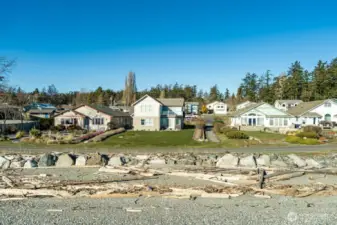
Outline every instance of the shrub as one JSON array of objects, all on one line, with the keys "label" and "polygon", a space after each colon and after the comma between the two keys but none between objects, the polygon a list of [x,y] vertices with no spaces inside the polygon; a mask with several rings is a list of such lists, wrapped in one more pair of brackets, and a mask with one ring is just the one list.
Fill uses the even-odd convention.
[{"label": "shrub", "polygon": [[218,122],[214,122],[213,127],[214,132],[216,133],[220,133],[222,128],[225,126],[223,122],[221,121],[222,122],[216,121]]},{"label": "shrub", "polygon": [[16,138],[18,139],[22,138],[25,134],[25,132],[23,131],[18,131],[16,134]]},{"label": "shrub", "polygon": [[5,130],[5,134],[15,134],[17,132],[17,128],[15,126],[7,125],[6,129]]},{"label": "shrub", "polygon": [[54,119],[52,118],[41,118],[39,122],[40,124],[40,129],[43,130],[47,130],[51,129],[52,125],[53,127]]},{"label": "shrub", "polygon": [[232,131],[236,131],[239,130],[235,127],[230,128],[232,127],[225,127],[227,126],[223,127],[222,127],[220,131],[220,133],[222,133],[226,135],[228,132]]},{"label": "shrub", "polygon": [[319,140],[312,138],[303,139],[303,138],[296,136],[287,136],[285,140],[286,140],[286,142],[293,144],[297,144],[314,145],[319,144]]},{"label": "shrub", "polygon": [[300,142],[301,138],[297,136],[287,136],[285,139],[286,142],[294,144],[298,144]]},{"label": "shrub", "polygon": [[239,131],[231,131],[227,132],[226,136],[230,139],[249,139],[249,136],[243,132]]},{"label": "shrub", "polygon": [[41,131],[35,128],[32,128],[29,133],[30,133],[30,136],[33,137],[37,138],[41,136]]},{"label": "shrub", "polygon": [[320,144],[319,140],[310,138],[306,138],[308,139],[301,139],[300,144],[311,145],[315,145]]},{"label": "shrub", "polygon": [[56,126],[52,126],[51,129],[53,131],[64,131],[65,130],[65,126],[61,124],[60,124]]},{"label": "shrub", "polygon": [[322,130],[322,128],[318,126],[314,126],[311,125],[303,127],[303,132],[313,132],[319,135],[321,134]]},{"label": "shrub", "polygon": [[80,126],[76,125],[71,125],[67,127],[67,130],[72,131],[78,130],[82,130],[82,128]]},{"label": "shrub", "polygon": [[295,135],[298,137],[303,138],[305,137],[308,138],[318,138],[318,134],[314,132],[302,132]]}]

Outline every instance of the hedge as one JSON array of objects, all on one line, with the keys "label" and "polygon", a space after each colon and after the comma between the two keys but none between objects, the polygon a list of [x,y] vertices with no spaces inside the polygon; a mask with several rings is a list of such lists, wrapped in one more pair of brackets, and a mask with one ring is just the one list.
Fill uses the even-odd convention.
[{"label": "hedge", "polygon": [[226,136],[230,139],[249,139],[249,136],[246,134],[240,131],[231,131],[227,132]]}]

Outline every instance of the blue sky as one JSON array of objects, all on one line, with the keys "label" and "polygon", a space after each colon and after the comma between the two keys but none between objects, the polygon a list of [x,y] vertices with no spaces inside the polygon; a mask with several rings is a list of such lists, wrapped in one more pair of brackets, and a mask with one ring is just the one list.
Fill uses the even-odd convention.
[{"label": "blue sky", "polygon": [[99,86],[118,90],[123,88],[124,78],[130,70],[136,72],[138,89],[144,89],[159,84],[194,84],[207,91],[211,85],[217,84],[223,93],[226,87],[235,92],[242,78],[248,72],[264,73],[268,68],[276,75],[287,70],[292,62],[299,60],[305,68],[312,69],[319,59],[328,61],[337,56],[337,18],[335,14],[337,2],[330,0],[322,1],[286,0],[280,1],[262,0],[258,1],[228,0],[200,1],[180,0],[160,1],[156,0],[140,1],[135,0],[115,1],[56,0],[52,1],[39,0],[1,1],[1,14],[0,55],[18,59],[10,79],[10,84],[21,87],[27,91],[53,84],[61,91],[69,91],[82,89],[93,90]]}]

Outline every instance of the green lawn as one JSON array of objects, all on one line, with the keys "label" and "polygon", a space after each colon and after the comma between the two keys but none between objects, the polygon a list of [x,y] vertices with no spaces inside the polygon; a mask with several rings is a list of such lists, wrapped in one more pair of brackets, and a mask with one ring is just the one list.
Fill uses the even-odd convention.
[{"label": "green lawn", "polygon": [[114,147],[121,148],[154,147],[217,147],[217,144],[211,143],[202,143],[192,140],[194,129],[185,129],[187,130],[177,131],[129,131],[111,137],[104,141],[100,143],[90,143],[86,145],[89,147],[91,146],[96,147]]},{"label": "green lawn", "polygon": [[275,133],[270,133],[258,131],[242,131],[245,133],[250,136],[260,139],[261,141],[266,140],[281,140],[285,138],[286,136],[281,134]]}]

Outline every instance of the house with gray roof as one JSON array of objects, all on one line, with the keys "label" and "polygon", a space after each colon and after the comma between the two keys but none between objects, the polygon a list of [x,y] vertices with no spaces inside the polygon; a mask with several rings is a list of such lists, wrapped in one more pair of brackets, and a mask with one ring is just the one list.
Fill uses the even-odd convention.
[{"label": "house with gray roof", "polygon": [[337,122],[337,103],[335,99],[329,99],[325,100],[320,100],[300,103],[299,105],[288,110],[288,113],[294,116],[295,118],[294,122],[295,124],[304,125],[319,125],[319,122],[322,121],[333,122]]},{"label": "house with gray roof", "polygon": [[258,103],[253,103],[241,109],[229,114],[229,116],[231,119],[231,126],[241,126],[262,127],[274,128],[291,127],[294,116],[288,113],[278,109],[273,106],[269,104],[264,102]]},{"label": "house with gray roof", "polygon": [[150,131],[169,130],[179,130],[183,128],[184,114],[184,106],[185,102],[183,98],[154,98],[148,95],[146,95],[141,98],[132,104],[134,108],[133,119],[133,126],[134,130],[146,130]]},{"label": "house with gray roof", "polygon": [[119,127],[123,127],[130,128],[132,125],[132,117],[127,113],[121,111],[117,111],[105,106],[99,105],[82,105],[67,111],[62,112],[54,117],[54,126],[61,125],[67,127],[73,125],[79,126],[84,129],[91,130],[108,130],[110,127],[110,122],[115,128]]},{"label": "house with gray roof", "polygon": [[300,100],[276,100],[274,104],[274,106],[278,109],[285,111],[286,111],[291,108],[295,107],[304,101]]},{"label": "house with gray roof", "polygon": [[56,107],[50,104],[46,103],[33,103],[29,105],[28,105],[23,108],[23,112],[29,115],[29,117],[42,118],[50,118],[56,113],[57,109]]}]

